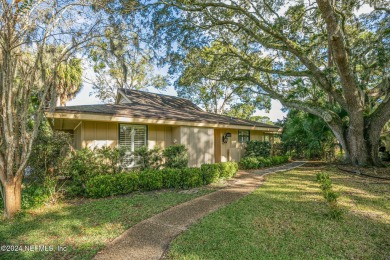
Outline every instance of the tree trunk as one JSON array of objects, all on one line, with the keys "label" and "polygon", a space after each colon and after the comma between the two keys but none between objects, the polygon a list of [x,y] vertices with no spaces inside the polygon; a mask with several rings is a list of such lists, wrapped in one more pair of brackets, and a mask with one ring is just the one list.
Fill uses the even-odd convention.
[{"label": "tree trunk", "polygon": [[378,166],[382,166],[383,165],[381,160],[379,157],[380,133],[381,135],[382,128],[375,125],[376,126],[368,128],[366,134],[366,140],[368,149],[368,153],[369,163],[370,164]]},{"label": "tree trunk", "polygon": [[354,165],[359,165],[363,166],[368,164],[370,160],[369,159],[367,145],[366,140],[365,140],[363,135],[358,135],[354,134],[351,130],[347,135],[347,139],[348,151],[350,158],[351,163]]},{"label": "tree trunk", "polygon": [[379,148],[380,132],[374,133],[371,131],[366,138],[359,136],[355,136],[347,135],[347,139],[348,147],[343,147],[346,152],[350,154],[350,161],[353,165],[368,166],[366,165],[378,166],[382,166],[382,163],[379,157]]},{"label": "tree trunk", "polygon": [[14,216],[17,212],[21,210],[21,181],[15,181],[13,182],[4,184],[3,187],[4,195],[4,199],[5,217],[9,219],[14,217]]},{"label": "tree trunk", "polygon": [[345,161],[354,165],[358,165],[362,166],[369,165],[373,165],[380,166],[381,162],[378,156],[379,143],[380,137],[380,128],[368,128],[368,130],[364,131],[365,127],[358,126],[351,124],[348,129],[348,130],[343,133],[341,126],[333,124],[328,124],[337,139],[342,147],[344,151],[344,157]]}]

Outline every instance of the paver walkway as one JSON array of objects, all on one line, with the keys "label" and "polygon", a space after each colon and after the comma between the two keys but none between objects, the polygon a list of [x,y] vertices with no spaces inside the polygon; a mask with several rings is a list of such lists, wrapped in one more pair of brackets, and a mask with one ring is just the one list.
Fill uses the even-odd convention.
[{"label": "paver walkway", "polygon": [[115,239],[103,250],[96,255],[93,259],[160,259],[172,240],[194,223],[203,217],[232,202],[250,193],[262,184],[263,176],[270,173],[289,170],[303,165],[306,162],[294,162],[282,166],[261,170],[257,170],[250,173],[244,171],[240,171],[235,178],[230,181],[226,187],[217,191],[184,203],[171,208],[139,223],[129,229],[120,236]]}]

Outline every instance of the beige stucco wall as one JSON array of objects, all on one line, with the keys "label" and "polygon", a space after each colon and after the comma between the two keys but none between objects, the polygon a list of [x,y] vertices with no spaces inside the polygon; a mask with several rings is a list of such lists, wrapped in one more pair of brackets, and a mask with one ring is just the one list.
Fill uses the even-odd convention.
[{"label": "beige stucco wall", "polygon": [[159,147],[163,149],[173,144],[172,141],[172,128],[171,126],[157,125],[148,125],[148,148],[151,149],[156,148],[154,147]]},{"label": "beige stucco wall", "polygon": [[[76,130],[78,130],[77,135],[77,139],[80,140],[81,146],[74,145],[76,149],[88,147],[89,148],[108,146],[111,147],[116,147],[118,144],[118,129],[119,123],[101,122],[83,121],[79,128],[81,130],[75,129],[75,138],[76,136]],[[172,126],[156,125],[147,125],[148,133],[148,140],[147,144],[150,149],[156,147],[160,147],[163,149],[168,146],[172,144]],[[75,144],[77,143],[75,140]]]},{"label": "beige stucco wall", "polygon": [[[220,129],[220,135],[217,141],[221,142],[221,162],[234,161],[239,162],[244,155],[245,151],[245,144],[238,142],[238,129]],[[250,140],[266,141],[270,141],[270,135],[265,133],[262,131],[250,130]],[[222,143],[222,135],[227,133],[231,133],[232,134],[227,143]]]},{"label": "beige stucco wall", "polygon": [[100,148],[104,146],[112,147],[116,147],[118,143],[118,123],[102,122],[83,121],[82,124],[82,134],[81,132],[82,146],[84,148],[90,148],[92,149],[96,147]]},{"label": "beige stucco wall", "polygon": [[[164,149],[168,146],[175,144],[182,144],[186,146],[189,152],[189,167],[199,166],[204,163],[212,163],[220,161],[224,162],[229,161],[238,161],[243,157],[245,150],[245,145],[238,142],[238,129],[218,129],[198,127],[182,126],[154,125],[147,125],[148,132],[147,137],[148,140],[147,145],[150,149],[157,147]],[[104,122],[83,121],[74,131],[74,145],[76,149],[84,148],[86,147],[90,148],[106,146],[115,147],[118,145],[118,123]],[[261,131],[250,131],[250,140],[270,141],[269,135]],[[227,143],[222,143],[222,137],[226,133],[232,134]],[[220,158],[214,158],[220,154]]]},{"label": "beige stucco wall", "polygon": [[181,126],[174,130],[174,136],[178,141],[178,143],[186,146],[188,150],[189,156],[189,167],[198,167],[202,164],[207,163],[214,163],[214,129],[210,128],[192,127]]},{"label": "beige stucco wall", "polygon": [[74,129],[73,138],[73,147],[76,149],[81,149],[82,144],[81,135],[82,129],[81,131],[82,127],[82,123],[81,123]]}]

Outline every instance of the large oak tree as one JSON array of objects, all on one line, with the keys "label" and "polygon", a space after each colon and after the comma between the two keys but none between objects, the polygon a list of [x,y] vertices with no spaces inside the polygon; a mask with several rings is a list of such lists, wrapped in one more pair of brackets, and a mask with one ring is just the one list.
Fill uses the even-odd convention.
[{"label": "large oak tree", "polygon": [[199,48],[193,48],[189,51],[184,59],[177,60],[175,65],[182,67],[180,75],[175,82],[175,89],[180,97],[184,97],[201,106],[207,111],[212,113],[221,114],[248,119],[253,115],[256,109],[270,108],[270,97],[263,91],[259,93],[254,84],[248,82],[227,80],[220,80],[220,73],[221,69],[228,72],[235,69],[234,59],[230,63],[225,60],[221,60],[217,54],[225,54],[226,51],[225,46],[216,43],[209,47]]},{"label": "large oak tree", "polygon": [[[315,1],[303,0],[231,0],[227,1],[209,0],[164,0],[145,3],[142,10],[150,23],[157,38],[156,47],[161,47],[167,51],[169,63],[182,58],[193,48],[199,48],[212,45],[217,41],[227,49],[224,53],[214,53],[220,64],[235,64],[234,69],[230,66],[221,66],[219,72],[212,75],[215,80],[242,82],[251,84],[264,91],[287,107],[305,111],[321,118],[326,122],[344,149],[347,160],[354,164],[380,164],[378,157],[378,147],[381,129],[390,118],[390,85],[389,81],[390,41],[390,11],[385,1],[333,0],[319,0]],[[363,5],[371,8],[368,13],[359,14]]]}]

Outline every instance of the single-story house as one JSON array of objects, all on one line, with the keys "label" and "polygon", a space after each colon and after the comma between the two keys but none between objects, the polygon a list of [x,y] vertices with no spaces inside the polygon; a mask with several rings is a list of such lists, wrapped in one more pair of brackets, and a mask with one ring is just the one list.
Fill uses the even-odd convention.
[{"label": "single-story house", "polygon": [[188,100],[183,98],[134,90],[119,89],[115,104],[105,104],[56,107],[54,111],[47,111],[46,116],[52,124],[53,129],[70,132],[73,136],[73,144],[75,149],[100,147],[104,146],[115,147],[119,145],[126,147],[131,151],[139,147],[144,146],[151,148],[158,146],[162,148],[175,144],[184,144],[189,150],[189,166],[199,166],[204,163],[209,163],[231,161],[239,161],[244,152],[245,142],[249,140],[260,140],[273,142],[273,135],[279,130],[277,126],[221,115],[206,112]]}]

